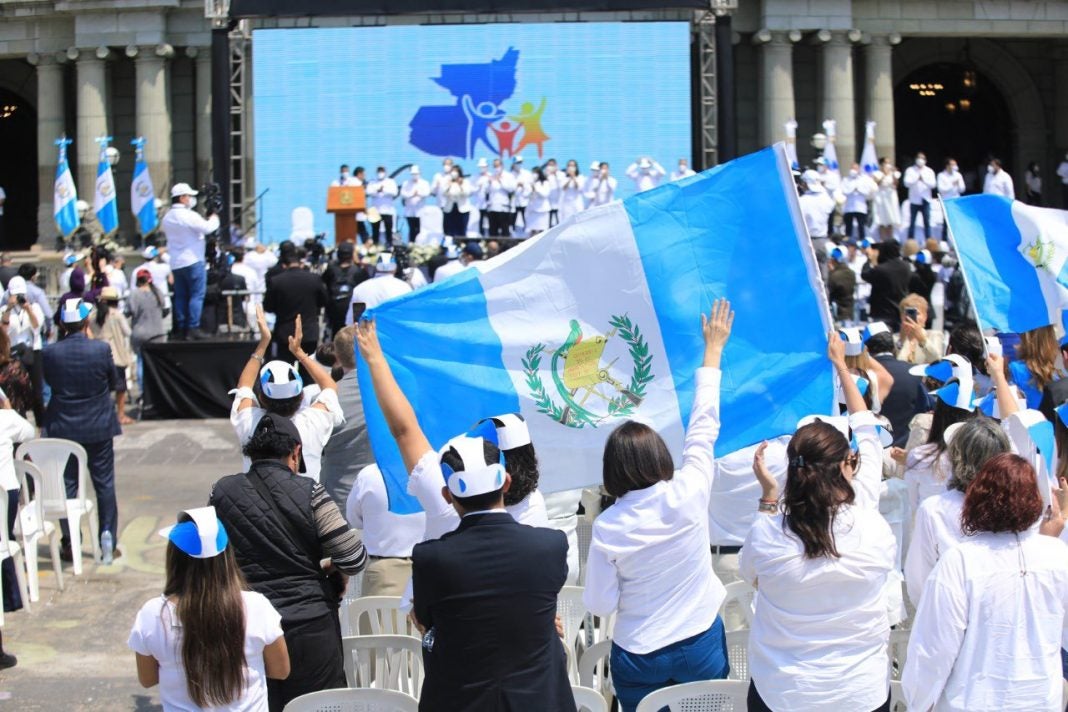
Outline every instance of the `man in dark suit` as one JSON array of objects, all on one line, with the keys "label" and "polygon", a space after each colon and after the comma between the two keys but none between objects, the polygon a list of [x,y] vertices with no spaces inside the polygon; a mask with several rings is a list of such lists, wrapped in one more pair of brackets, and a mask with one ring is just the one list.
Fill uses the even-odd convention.
[{"label": "man in dark suit", "polygon": [[[88,339],[88,321],[91,307],[79,298],[72,298],[60,305],[62,339],[42,350],[44,377],[51,389],[51,396],[44,419],[44,428],[49,437],[68,439],[78,443],[87,451],[89,474],[96,494],[99,531],[103,544],[108,541],[104,534],[108,532],[113,546],[117,541],[117,504],[114,483],[113,437],[122,434],[110,393],[117,389],[120,377],[112,358],[111,349],[105,341]],[[64,474],[67,496],[76,498],[78,487],[78,467],[72,457]],[[63,521],[62,557],[69,562],[72,555],[67,526]],[[102,545],[105,563],[110,563],[112,552]]]},{"label": "man in dark suit", "polygon": [[268,281],[263,306],[264,311],[273,313],[277,316],[272,339],[274,354],[288,354],[288,340],[295,332],[296,316],[301,316],[305,331],[301,345],[305,352],[314,353],[319,344],[319,313],[328,301],[324,283],[319,276],[302,268],[299,252],[284,252],[281,257],[282,271]]},{"label": "man in dark suit", "polygon": [[423,632],[425,674],[419,709],[436,712],[513,710],[572,711],[576,710],[566,670],[566,655],[555,627],[557,596],[567,577],[567,541],[563,532],[518,524],[504,509],[503,497],[512,482],[504,467],[492,422],[481,436],[461,436],[450,441],[440,463],[447,483],[442,493],[462,518],[458,528],[439,539],[416,544],[412,554],[413,612]]},{"label": "man in dark suit", "polygon": [[894,355],[894,337],[884,322],[871,322],[864,333],[865,343],[870,355],[874,358],[889,372],[893,379],[893,385],[888,394],[880,394],[882,404],[880,413],[890,421],[893,432],[893,446],[904,447],[908,439],[910,422],[915,415],[930,410],[932,406],[928,394],[924,388],[922,379],[910,373],[911,364],[897,359]]},{"label": "man in dark suit", "polygon": [[869,300],[869,314],[871,320],[881,320],[887,322],[895,332],[900,330],[901,320],[899,304],[909,293],[909,284],[912,277],[912,267],[901,258],[900,245],[896,242],[885,242],[868,249],[869,261],[862,270],[862,278],[871,284],[871,292]]}]

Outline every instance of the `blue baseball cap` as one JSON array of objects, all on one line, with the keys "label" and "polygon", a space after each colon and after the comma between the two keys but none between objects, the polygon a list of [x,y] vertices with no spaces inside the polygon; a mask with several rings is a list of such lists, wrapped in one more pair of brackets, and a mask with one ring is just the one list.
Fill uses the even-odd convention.
[{"label": "blue baseball cap", "polygon": [[207,559],[216,556],[224,551],[228,545],[228,535],[222,522],[218,519],[213,505],[183,511],[178,514],[178,523],[159,531],[160,536],[168,540],[186,554],[194,558]]}]

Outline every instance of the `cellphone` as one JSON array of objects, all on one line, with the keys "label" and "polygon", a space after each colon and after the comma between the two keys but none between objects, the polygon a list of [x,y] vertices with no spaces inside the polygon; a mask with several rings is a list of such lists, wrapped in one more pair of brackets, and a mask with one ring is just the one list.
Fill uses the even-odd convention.
[{"label": "cellphone", "polygon": [[918,321],[919,313],[917,308],[913,307],[907,307],[905,310],[905,315],[914,321]]},{"label": "cellphone", "polygon": [[352,305],[352,319],[354,324],[359,322],[366,310],[367,306],[365,302],[354,302]]}]

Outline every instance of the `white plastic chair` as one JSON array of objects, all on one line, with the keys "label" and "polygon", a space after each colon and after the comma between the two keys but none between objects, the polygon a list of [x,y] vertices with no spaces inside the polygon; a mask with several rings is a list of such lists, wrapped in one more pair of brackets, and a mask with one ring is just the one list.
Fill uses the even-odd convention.
[{"label": "white plastic chair", "polygon": [[442,210],[438,206],[428,205],[420,209],[418,213],[420,220],[420,233],[416,236],[410,236],[409,240],[419,245],[439,245],[444,234]]},{"label": "white plastic chair", "polygon": [[[342,630],[343,636],[372,635],[408,635],[416,638],[420,637],[409,618],[400,610],[401,596],[368,596],[345,601],[343,605],[346,609],[344,617],[348,627]],[[361,621],[367,622],[361,631]]]},{"label": "white plastic chair", "polygon": [[283,712],[418,712],[418,701],[409,695],[391,690],[367,689],[334,689],[305,694],[290,701],[284,708]]},{"label": "white plastic chair", "polygon": [[748,682],[750,678],[748,668],[748,651],[749,629],[726,632],[726,644],[730,671],[727,679]]},{"label": "white plastic chair", "polygon": [[893,629],[890,633],[888,648],[888,657],[890,668],[890,677],[892,681],[900,681],[905,664],[910,634],[911,630]]},{"label": "white plastic chair", "polygon": [[[30,610],[30,600],[26,577],[25,566],[21,548],[17,542],[10,541],[7,528],[8,514],[8,499],[5,493],[0,493],[0,531],[0,562],[8,558],[13,559],[18,587],[21,593],[25,610]],[[2,605],[0,605],[0,628],[4,623]],[[0,586],[2,586],[2,574],[0,574]]]},{"label": "white plastic chair", "polygon": [[[93,555],[95,560],[100,560],[99,527],[97,517],[93,515],[97,503],[89,497],[90,489],[86,452],[82,446],[69,440],[50,438],[40,438],[20,444],[16,451],[16,460],[30,459],[42,474],[42,489],[40,497],[45,519],[56,523],[63,518],[69,522],[74,575],[81,575],[83,544],[81,533],[81,521],[83,516],[88,519]],[[76,457],[78,472],[78,485],[76,498],[67,499],[64,481],[64,472],[70,456]]]},{"label": "white plastic chair", "polygon": [[902,684],[899,679],[890,681],[890,712],[907,712],[907,707],[903,692]]},{"label": "white plastic chair", "polygon": [[732,604],[740,610],[745,620],[745,627],[748,628],[752,626],[754,611],[754,602],[756,591],[751,585],[744,581],[736,581],[725,585],[726,595],[720,609],[721,617],[726,610],[728,605]]},{"label": "white plastic chair", "polygon": [[291,210],[291,233],[289,239],[301,245],[304,240],[315,237],[314,220],[314,214],[312,210],[304,205]]},{"label": "white plastic chair", "polygon": [[[48,539],[52,563],[60,591],[64,590],[64,585],[60,553],[59,528],[52,522],[45,520],[41,498],[44,478],[39,469],[30,461],[18,460],[13,463],[21,488],[21,504],[15,528],[16,533],[20,538],[26,561],[30,599],[33,603],[39,601],[38,558],[38,542],[43,536]],[[30,495],[29,481],[32,481],[34,494]]]},{"label": "white plastic chair", "polygon": [[609,712],[609,706],[605,699],[597,690],[572,684],[572,690],[577,710],[577,712]]},{"label": "white plastic chair", "polygon": [[557,613],[562,620],[564,632],[563,642],[573,653],[570,657],[569,674],[573,679],[577,678],[577,661],[584,645],[580,639],[580,629],[586,617],[587,611],[582,599],[584,588],[577,586],[564,586],[558,595],[557,606]]},{"label": "white plastic chair", "polygon": [[639,702],[635,712],[658,712],[666,706],[673,712],[745,712],[747,706],[748,682],[733,680],[714,680],[687,683],[664,688],[649,694]]},{"label": "white plastic chair", "polygon": [[614,696],[609,666],[612,641],[607,639],[598,642],[585,650],[579,659],[578,666],[578,677],[580,686],[599,690],[604,699],[610,702]]},{"label": "white plastic chair", "polygon": [[370,688],[394,690],[408,694],[417,699],[421,689],[423,678],[421,640],[405,635],[367,635],[363,636],[347,636],[342,639],[347,682],[350,688]]}]

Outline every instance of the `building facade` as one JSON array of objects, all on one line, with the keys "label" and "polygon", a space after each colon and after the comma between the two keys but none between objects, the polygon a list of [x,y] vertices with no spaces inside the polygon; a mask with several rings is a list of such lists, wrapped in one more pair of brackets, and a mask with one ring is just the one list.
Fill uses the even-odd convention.
[{"label": "building facade", "polygon": [[[837,120],[839,157],[843,165],[859,156],[865,120],[875,120],[878,152],[904,165],[916,151],[925,150],[934,166],[952,154],[968,177],[977,182],[990,155],[1001,158],[1021,189],[1024,168],[1033,161],[1042,166],[1048,203],[1056,196],[1055,165],[1068,149],[1068,0],[741,0],[732,15],[737,116],[736,140],[743,153],[784,138],[783,124],[796,118],[800,158],[808,161],[816,152],[807,143],[828,117]],[[3,249],[53,245],[56,234],[51,203],[56,154],[54,140],[64,132],[75,141],[69,154],[80,197],[91,202],[99,153],[94,137],[110,134],[121,155],[114,172],[119,196],[128,195],[133,166],[132,138],[146,138],[146,157],[159,196],[176,180],[201,185],[211,173],[210,28],[202,3],[188,0],[0,0],[0,183],[7,195]],[[396,17],[348,17],[253,21],[252,27],[375,25],[381,23],[417,23],[691,19],[692,12],[652,12]],[[126,200],[120,200],[122,233],[135,231]],[[244,195],[256,195],[250,177]]]}]

